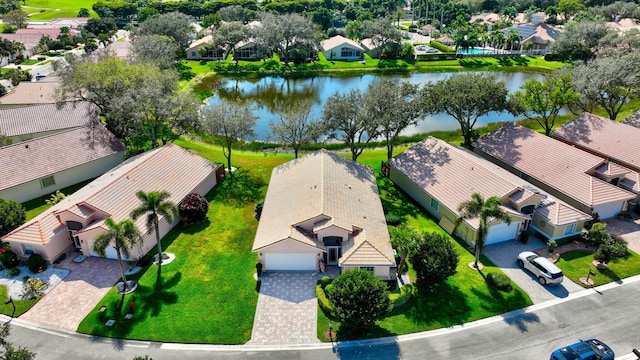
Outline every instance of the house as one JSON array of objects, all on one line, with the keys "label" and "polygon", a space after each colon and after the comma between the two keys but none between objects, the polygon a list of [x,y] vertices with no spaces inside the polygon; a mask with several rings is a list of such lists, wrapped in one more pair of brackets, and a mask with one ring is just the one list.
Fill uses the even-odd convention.
[{"label": "house", "polygon": [[395,269],[396,265],[384,214],[373,172],[370,168],[347,159],[323,149],[274,168],[267,192],[252,251],[259,253],[259,260],[267,271],[318,271],[320,260],[330,266],[338,266],[343,270],[359,268],[369,270],[383,279],[395,279]]},{"label": "house", "polygon": [[395,45],[395,50],[396,50],[395,54],[390,55],[390,57],[395,58],[399,57],[402,49],[402,45],[400,43],[392,42],[386,44],[382,44],[375,41],[371,38],[363,39],[360,43],[365,52],[372,58],[380,58],[382,54],[384,47],[388,44]]},{"label": "house", "polygon": [[7,146],[0,147],[0,198],[23,202],[51,193],[55,191],[101,175],[123,161],[126,148],[119,140],[102,125],[98,123],[94,123]]},{"label": "house", "polygon": [[[52,262],[64,253],[74,249],[80,251],[86,256],[99,256],[93,249],[94,238],[108,230],[103,219],[110,217],[117,222],[129,218],[130,212],[141,204],[135,193],[139,191],[168,191],[171,195],[168,200],[177,204],[188,194],[194,192],[204,195],[216,185],[218,166],[189,151],[171,143],[128,159],[52,207],[0,239],[9,243],[16,254],[21,258],[25,258],[34,253],[40,254],[47,262]],[[156,245],[155,234],[146,232],[146,218],[142,216],[136,220],[135,224],[145,236],[143,244],[138,248],[132,249],[130,259],[138,259]],[[180,220],[176,219],[171,223],[161,216],[159,224],[161,238]],[[108,259],[117,259],[115,249],[111,246],[106,249]]]},{"label": "house", "polygon": [[[30,82],[21,82],[18,86],[14,87],[12,92],[0,98],[0,103],[4,106],[46,104],[52,104],[56,102],[56,92],[59,88],[61,82],[60,78],[54,76],[50,77],[47,76],[39,80]],[[0,118],[0,124],[2,124],[4,117]]]},{"label": "house", "polygon": [[80,27],[86,25],[91,18],[88,17],[77,18],[55,18],[50,21],[46,23],[30,23],[27,28],[35,28],[33,29],[42,28],[55,28],[59,29],[63,27],[66,27],[70,29],[80,29]]},{"label": "house", "polygon": [[585,221],[592,220],[590,216],[541,191],[531,184],[466,149],[454,146],[444,141],[429,137],[395,157],[383,166],[383,171],[391,180],[438,220],[441,227],[449,233],[455,233],[470,245],[475,243],[479,225],[479,219],[464,220],[457,227],[455,224],[460,215],[458,208],[462,202],[470,200],[474,193],[478,193],[485,199],[496,196],[503,202],[501,208],[510,216],[510,224],[494,219],[489,222],[486,244],[493,244],[518,238],[522,230],[533,230],[545,238],[555,240],[580,234]]},{"label": "house", "polygon": [[233,56],[234,60],[258,60],[263,59],[269,56],[267,51],[262,48],[254,39],[247,39],[249,40],[242,41],[237,44],[234,50]]},{"label": "house", "polygon": [[[0,32],[0,37],[13,42],[19,42],[23,44],[25,48],[21,53],[26,58],[33,56],[39,52],[39,45],[41,38],[42,40],[43,35],[39,34],[1,34]],[[13,60],[13,56],[10,56],[10,59]]]},{"label": "house", "polygon": [[615,21],[605,23],[606,26],[617,31],[619,33],[624,33],[628,31],[633,29],[640,30],[640,24],[638,24],[638,20],[631,18],[622,18]]},{"label": "house", "polygon": [[363,59],[365,50],[354,41],[346,38],[340,35],[337,35],[320,42],[320,50],[324,55],[327,60],[352,61],[357,61]]},{"label": "house", "polygon": [[[99,122],[99,116],[96,106],[88,102],[77,102],[75,103],[63,103],[59,108],[55,103],[28,106],[24,106],[5,108],[0,108],[0,133],[10,138],[13,143],[29,140],[63,131],[80,127],[90,124]],[[28,96],[27,91],[43,84],[35,83],[23,83],[16,88],[14,93],[7,96],[15,98],[16,93],[24,94]],[[6,98],[2,98],[4,105]]]},{"label": "house", "polygon": [[477,153],[515,174],[537,187],[583,212],[602,219],[613,217],[626,209],[628,201],[635,199],[634,194],[605,180],[610,175],[610,171],[616,171],[620,168],[599,157],[511,122],[509,122],[476,141],[473,145]]},{"label": "house", "polygon": [[510,31],[515,30],[520,36],[520,52],[524,49],[536,54],[546,54],[550,46],[561,32],[560,29],[544,23],[544,14],[540,15],[533,14],[532,22],[507,28],[502,30],[503,34],[507,37]]},{"label": "house", "polygon": [[[187,60],[222,60],[224,55],[224,49],[216,49],[212,47],[213,37],[211,34],[200,39],[193,41],[190,45],[185,51]],[[203,48],[207,50],[204,56],[201,52]]]}]

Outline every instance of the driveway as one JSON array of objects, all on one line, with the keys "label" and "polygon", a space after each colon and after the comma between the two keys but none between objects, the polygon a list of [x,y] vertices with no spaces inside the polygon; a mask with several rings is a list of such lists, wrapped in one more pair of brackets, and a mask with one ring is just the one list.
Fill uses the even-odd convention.
[{"label": "driveway", "polygon": [[66,259],[56,266],[70,271],[69,275],[27,312],[20,317],[20,319],[52,327],[75,332],[79,324],[107,293],[120,277],[118,261],[98,258],[87,258],[81,263],[72,262],[79,253],[72,253]]},{"label": "driveway", "polygon": [[541,303],[550,300],[561,298],[566,298],[569,294],[578,292],[585,289],[566,277],[561,284],[552,286],[539,284],[538,281],[530,272],[520,269],[517,263],[517,255],[523,251],[534,251],[546,246],[541,240],[532,235],[526,245],[516,240],[486,246],[483,250],[483,254],[488,258],[529,295],[534,304]]},{"label": "driveway", "polygon": [[263,274],[253,328],[252,337],[249,344],[295,344],[318,343],[316,326],[317,318],[317,300],[315,294],[316,279],[312,273],[282,272],[269,272]]},{"label": "driveway", "polygon": [[639,254],[640,254],[640,220],[637,214],[633,213],[633,221],[622,220],[615,218],[607,219],[603,221],[607,224],[607,229],[609,232],[616,233],[621,235],[623,239],[627,241],[628,247],[631,250]]}]

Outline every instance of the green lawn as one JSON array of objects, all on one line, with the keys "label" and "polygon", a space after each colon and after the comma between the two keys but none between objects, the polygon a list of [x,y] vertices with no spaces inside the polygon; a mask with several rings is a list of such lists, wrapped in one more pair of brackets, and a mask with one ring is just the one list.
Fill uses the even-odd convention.
[{"label": "green lawn", "polygon": [[[26,213],[26,222],[32,219],[36,216],[43,212],[51,206],[46,203],[46,200],[50,199],[51,193],[28,201],[23,203],[22,204],[25,209]],[[68,195],[73,193],[93,180],[92,179],[61,189],[60,191],[65,194]]]},{"label": "green lawn", "polygon": [[586,277],[591,269],[596,272],[596,276],[589,277],[594,280],[596,286],[601,285],[640,274],[640,256],[629,249],[627,256],[620,258],[614,258],[608,265],[608,269],[601,270],[597,269],[592,265],[593,257],[593,253],[583,252],[574,252],[563,254],[556,265],[561,268],[566,277],[580,285],[584,286],[579,280],[580,277]]},{"label": "green lawn", "polygon": [[26,12],[31,20],[50,20],[54,18],[69,17],[77,17],[80,8],[85,8],[89,10],[92,16],[96,16],[91,7],[97,2],[93,0],[75,0],[71,1],[67,0],[26,0],[26,4],[21,9]]},{"label": "green lawn", "polygon": [[[36,299],[30,300],[13,299],[16,309],[14,317],[18,317],[24,313],[36,304],[43,297],[39,295]],[[0,286],[0,313],[9,316],[13,315],[13,307],[12,303],[6,304],[5,303],[8,299],[8,291],[6,286]],[[21,279],[23,275],[19,274],[16,278]]]}]

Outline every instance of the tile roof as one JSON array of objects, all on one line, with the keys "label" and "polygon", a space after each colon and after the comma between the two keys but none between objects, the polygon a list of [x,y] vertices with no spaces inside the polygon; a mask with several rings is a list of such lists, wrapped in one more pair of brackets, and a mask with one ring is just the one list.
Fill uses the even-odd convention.
[{"label": "tile roof", "polygon": [[0,38],[6,39],[10,41],[14,41],[23,43],[27,49],[35,48],[39,43],[43,35],[39,34],[0,34]]},{"label": "tile roof", "polygon": [[[217,165],[206,160],[197,155],[174,144],[168,144],[129,159],[119,165],[69,196],[51,208],[12,232],[4,236],[3,240],[40,243],[46,244],[56,232],[67,230],[58,220],[56,214],[65,211],[88,215],[97,210],[110,216],[117,222],[129,217],[130,212],[141,204],[135,195],[136,191],[168,191],[171,195],[169,200],[177,204],[189,193],[217,169]],[[146,228],[144,215],[135,222],[142,231]],[[101,226],[103,221],[97,221],[90,228]]]},{"label": "tile roof", "polygon": [[[322,226],[327,225],[327,221],[336,226],[358,234],[353,237],[353,243],[344,253],[340,261],[341,265],[395,265],[386,222],[373,172],[369,168],[323,149],[274,168],[267,192],[262,213],[253,246],[253,252],[286,239],[292,239],[311,246],[320,247],[309,236],[313,234],[304,233],[297,225],[312,219],[324,220]],[[343,246],[352,242],[344,241]]]},{"label": "tile roof", "polygon": [[321,41],[320,45],[324,52],[325,51],[330,50],[342,45],[347,44],[357,49],[364,50],[361,46],[354,41],[344,37],[340,35],[336,35],[328,39]]},{"label": "tile roof", "polygon": [[102,125],[98,124],[73,129],[6,146],[0,148],[0,191],[34,180],[49,176],[71,168],[97,160],[126,150],[125,146],[111,133]]},{"label": "tile roof", "polygon": [[22,29],[18,29],[15,33],[15,34],[20,35],[36,35],[47,36],[52,39],[55,39],[60,35],[61,31],[59,28],[26,28]]},{"label": "tile roof", "polygon": [[528,23],[521,25],[512,27],[501,30],[506,35],[512,30],[517,31],[520,35],[522,39],[521,41],[525,42],[532,39],[535,43],[541,43],[545,44],[550,42],[554,42],[557,37],[562,31],[559,29],[544,23]]},{"label": "tile roof", "polygon": [[546,184],[590,207],[596,205],[634,198],[633,194],[588,174],[605,161],[601,158],[511,122],[507,122],[499,128],[476,141],[474,146],[485,153]]},{"label": "tile roof", "polygon": [[51,104],[56,102],[56,92],[60,85],[56,80],[59,80],[56,78],[52,78],[47,77],[35,82],[22,82],[12,90],[14,91],[0,98],[0,104],[9,105],[20,105],[43,104]]},{"label": "tile roof", "polygon": [[86,102],[79,102],[75,103],[65,103],[59,108],[54,104],[27,106],[0,109],[0,132],[6,136],[16,136],[76,128],[88,124],[98,122],[98,116],[97,109],[93,104]]},{"label": "tile roof", "polygon": [[[545,199],[549,203],[553,202],[561,204],[559,200],[550,197],[529,183],[494,164],[467,150],[450,144],[444,141],[429,137],[390,160],[389,164],[409,178],[416,185],[430,194],[455,215],[460,214],[457,210],[459,204],[470,199],[473,193],[478,193],[485,199],[495,195],[505,201],[507,197],[516,204],[534,197],[539,201]],[[566,209],[572,209],[577,214],[581,214],[577,218],[590,218],[590,216],[562,203]],[[528,217],[503,205],[504,210],[515,216]],[[466,222],[474,228],[478,228],[478,219],[472,219]],[[555,219],[548,218],[550,223],[557,225]],[[543,217],[547,218],[546,213],[540,213]]]},{"label": "tile roof", "polygon": [[212,35],[208,35],[200,39],[193,41],[186,50],[187,52],[188,50],[197,48],[202,45],[206,45],[212,42],[213,41],[213,37]]},{"label": "tile roof", "polygon": [[635,168],[640,168],[640,128],[638,128],[585,112],[580,115],[573,120],[556,129],[553,133],[553,137],[579,146],[612,159],[620,163],[629,165]]}]

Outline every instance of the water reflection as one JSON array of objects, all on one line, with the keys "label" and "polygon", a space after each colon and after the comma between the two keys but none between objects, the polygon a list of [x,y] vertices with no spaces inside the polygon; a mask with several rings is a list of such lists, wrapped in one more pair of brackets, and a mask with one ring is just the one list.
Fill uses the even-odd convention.
[{"label": "water reflection", "polygon": [[[212,105],[221,99],[243,99],[251,102],[256,106],[255,114],[258,118],[256,132],[256,140],[267,140],[269,133],[269,121],[279,121],[279,114],[282,110],[295,105],[297,101],[304,99],[312,101],[312,116],[317,119],[321,118],[323,105],[331,95],[337,91],[343,93],[347,92],[352,88],[358,88],[364,92],[370,84],[379,79],[388,78],[399,81],[406,81],[416,84],[424,84],[430,81],[440,81],[450,76],[454,73],[418,73],[414,74],[390,75],[330,76],[319,76],[307,78],[288,79],[277,77],[268,77],[257,79],[221,79],[219,87],[214,96],[206,100]],[[425,117],[416,126],[406,129],[403,135],[427,132],[437,130],[452,130],[460,128],[457,121],[445,113]],[[519,73],[494,73],[499,80],[505,82],[509,92],[517,91],[521,85],[533,77],[543,81],[544,75],[531,73]],[[507,112],[498,113],[493,112],[479,118],[476,126],[480,126],[497,121],[511,121],[515,118]]]}]

